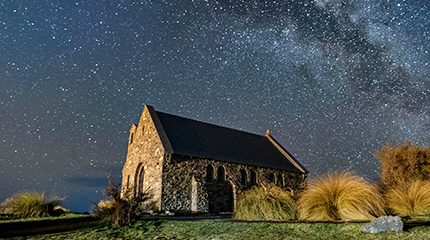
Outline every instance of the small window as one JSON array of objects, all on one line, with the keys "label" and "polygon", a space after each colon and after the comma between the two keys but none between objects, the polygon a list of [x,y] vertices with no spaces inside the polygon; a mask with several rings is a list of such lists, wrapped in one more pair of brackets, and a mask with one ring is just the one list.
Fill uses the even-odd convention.
[{"label": "small window", "polygon": [[257,175],[255,171],[253,169],[251,172],[251,185],[256,185],[257,183]]},{"label": "small window", "polygon": [[130,144],[134,143],[133,142],[134,134],[132,133],[130,137]]},{"label": "small window", "polygon": [[224,167],[220,166],[218,169],[217,176],[218,174],[218,181],[220,182],[224,182],[225,180],[225,171]]},{"label": "small window", "polygon": [[129,189],[130,181],[130,175],[127,176],[126,189],[128,190]]},{"label": "small window", "polygon": [[142,166],[140,170],[138,183],[139,183],[138,187],[139,191],[139,193],[143,193],[144,177],[144,166]]},{"label": "small window", "polygon": [[283,177],[280,173],[278,176],[277,182],[277,186],[279,187],[283,187],[284,184]]},{"label": "small window", "polygon": [[210,165],[207,166],[206,177],[206,182],[210,182],[209,183],[213,182],[214,174],[214,170],[212,166]]},{"label": "small window", "polygon": [[269,181],[272,183],[276,184],[276,181],[275,174],[271,173],[269,177]]},{"label": "small window", "polygon": [[246,170],[242,169],[241,172],[241,182],[243,186],[246,186],[247,184],[247,174]]}]

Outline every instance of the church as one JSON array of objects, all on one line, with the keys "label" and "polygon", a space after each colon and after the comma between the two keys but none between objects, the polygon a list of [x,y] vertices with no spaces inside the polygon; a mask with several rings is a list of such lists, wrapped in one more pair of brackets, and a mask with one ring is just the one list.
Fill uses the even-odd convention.
[{"label": "church", "polygon": [[138,124],[131,126],[126,160],[122,172],[122,194],[127,191],[136,194],[150,189],[153,195],[153,201],[158,209],[174,212],[210,213],[231,212],[235,210],[236,198],[239,194],[255,185],[272,183],[294,193],[306,184],[308,172],[303,165],[271,136],[269,129],[264,136],[215,125],[157,111],[151,106],[145,105]]}]

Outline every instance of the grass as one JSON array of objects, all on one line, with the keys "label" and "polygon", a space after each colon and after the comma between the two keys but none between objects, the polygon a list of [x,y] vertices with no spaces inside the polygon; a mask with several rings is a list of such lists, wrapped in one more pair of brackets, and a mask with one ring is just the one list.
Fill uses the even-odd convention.
[{"label": "grass", "polygon": [[75,218],[82,217],[86,217],[90,216],[86,214],[75,213],[69,212],[65,212],[67,213],[64,213],[59,216],[53,216],[32,218],[24,218],[18,219],[6,218],[0,219],[0,225],[1,223],[18,222],[33,221],[52,220],[60,219]]},{"label": "grass", "polygon": [[32,192],[24,192],[15,194],[0,205],[0,213],[10,215],[14,218],[25,218],[46,217],[51,216],[58,215],[63,212],[59,206],[62,200],[62,199],[56,196],[52,196],[47,199],[44,194],[34,191]]},{"label": "grass", "polygon": [[396,214],[403,216],[430,215],[430,182],[428,181],[416,180],[418,181],[405,182],[399,183],[394,187],[388,190],[386,194],[387,203],[390,209]]},{"label": "grass", "polygon": [[295,219],[296,215],[296,209],[295,204],[290,194],[290,193],[284,191],[280,188],[273,185],[268,186],[254,187],[242,193],[238,198],[236,209],[233,215],[233,218],[247,220],[266,220],[278,221]]},{"label": "grass", "polygon": [[344,219],[361,220],[373,220],[374,218],[385,214],[384,207],[384,201],[382,197],[378,192],[375,187],[359,177],[348,173],[336,173],[330,174],[309,182],[308,187],[301,195],[299,201],[299,206],[300,218],[310,220],[340,220]]},{"label": "grass", "polygon": [[314,223],[316,224],[300,223],[254,223],[232,222],[220,222],[214,221],[192,222],[166,221],[157,222],[152,221],[148,222],[137,222],[135,225],[122,227],[118,226],[100,226],[71,232],[25,237],[25,239],[239,239],[244,239],[248,240],[259,239],[362,239],[430,239],[430,228],[426,227],[417,227],[413,228],[408,231],[399,233],[395,232],[386,232],[375,234],[361,232],[360,228],[363,224],[352,223],[338,224]]}]

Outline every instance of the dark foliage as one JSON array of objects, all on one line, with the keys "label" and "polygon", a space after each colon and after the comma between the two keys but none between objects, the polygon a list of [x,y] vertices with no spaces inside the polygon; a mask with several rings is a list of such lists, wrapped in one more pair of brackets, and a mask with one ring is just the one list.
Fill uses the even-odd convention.
[{"label": "dark foliage", "polygon": [[112,172],[108,172],[107,174],[109,185],[104,190],[104,194],[111,199],[108,201],[102,202],[98,204],[94,204],[91,214],[94,216],[105,219],[115,225],[126,225],[130,224],[138,219],[147,209],[145,203],[152,198],[152,193],[149,191],[145,191],[144,193],[140,193],[134,196],[131,191],[125,192],[121,198],[120,184],[115,182],[114,178],[114,174]]},{"label": "dark foliage", "polygon": [[412,147],[410,141],[405,141],[405,146],[399,146],[393,147],[391,143],[388,143],[384,148],[380,149],[375,153],[375,157],[380,161],[380,166],[382,170],[381,177],[383,184],[387,187],[408,181],[417,180],[430,180],[430,148],[426,147]]}]

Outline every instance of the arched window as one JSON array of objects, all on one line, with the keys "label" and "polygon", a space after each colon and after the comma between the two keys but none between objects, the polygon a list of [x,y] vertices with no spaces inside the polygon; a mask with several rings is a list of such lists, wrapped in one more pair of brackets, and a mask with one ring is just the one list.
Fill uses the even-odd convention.
[{"label": "arched window", "polygon": [[283,177],[280,173],[278,176],[277,182],[277,186],[279,187],[283,187],[284,183]]},{"label": "arched window", "polygon": [[214,170],[212,166],[210,165],[207,166],[206,177],[206,182],[210,182],[209,183],[213,182],[214,174]]},{"label": "arched window", "polygon": [[130,175],[127,175],[126,189],[128,190],[129,189],[130,181]]},{"label": "arched window", "polygon": [[132,144],[133,143],[134,133],[131,133],[130,140],[130,144]]},{"label": "arched window", "polygon": [[220,166],[218,169],[217,176],[219,177],[217,177],[219,182],[224,182],[225,180],[225,171],[224,167]]},{"label": "arched window", "polygon": [[269,181],[272,183],[276,184],[276,180],[275,175],[274,173],[271,173],[269,177]]},{"label": "arched window", "polygon": [[241,182],[243,186],[246,186],[247,184],[247,174],[246,170],[243,169],[239,172],[241,172]]},{"label": "arched window", "polygon": [[144,177],[144,166],[142,165],[139,173],[138,180],[138,193],[143,193]]},{"label": "arched window", "polygon": [[144,167],[142,163],[139,163],[138,168],[137,166],[134,178],[134,188],[133,186],[134,191],[134,195],[136,195],[139,193],[143,192],[144,176]]},{"label": "arched window", "polygon": [[251,172],[251,185],[256,185],[257,183],[257,175],[255,171],[253,169]]}]

